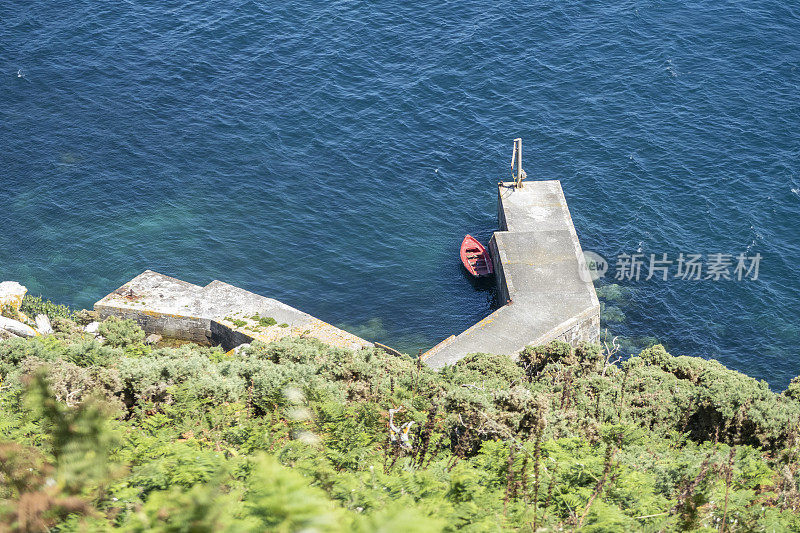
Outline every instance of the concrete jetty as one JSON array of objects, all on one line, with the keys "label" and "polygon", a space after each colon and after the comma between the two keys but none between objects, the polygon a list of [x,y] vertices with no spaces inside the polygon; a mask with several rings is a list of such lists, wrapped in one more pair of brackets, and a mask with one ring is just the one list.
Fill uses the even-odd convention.
[{"label": "concrete jetty", "polygon": [[[499,297],[505,305],[460,334],[449,337],[421,356],[430,367],[441,368],[475,352],[515,355],[529,345],[537,345],[560,339],[575,345],[581,341],[596,342],[599,338],[600,307],[559,180],[525,182],[522,188],[511,182],[498,184],[498,215],[500,231],[495,232],[488,245],[494,264]],[[135,320],[149,333],[201,343],[221,344],[226,350],[255,339],[269,342],[285,337],[312,337],[332,346],[353,349],[375,346],[397,353],[389,348],[369,342],[283,303],[216,280],[203,287],[147,270],[96,303],[94,307],[101,317],[116,316]]]},{"label": "concrete jetty", "polygon": [[112,315],[132,319],[139,323],[148,334],[155,333],[166,337],[202,343],[218,344],[227,350],[254,340],[269,342],[285,337],[311,337],[333,346],[351,349],[370,348],[373,344],[283,303],[216,280],[203,287],[152,271],[147,270],[96,303],[94,307],[102,319]]},{"label": "concrete jetty", "polygon": [[500,231],[494,233],[489,245],[494,265],[499,296],[505,305],[462,333],[446,339],[421,356],[428,365],[437,368],[452,364],[469,353],[517,354],[527,346],[543,344],[558,339],[574,344],[584,341],[595,342],[599,339],[600,306],[584,260],[582,251],[559,180],[525,182],[520,189],[511,182],[498,183],[498,217]]}]

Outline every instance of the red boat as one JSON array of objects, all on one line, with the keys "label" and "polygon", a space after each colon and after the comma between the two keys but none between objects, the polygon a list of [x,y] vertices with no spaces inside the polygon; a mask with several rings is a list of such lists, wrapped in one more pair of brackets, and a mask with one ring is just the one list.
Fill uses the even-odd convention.
[{"label": "red boat", "polygon": [[480,242],[470,235],[466,235],[462,243],[460,253],[462,262],[469,273],[476,277],[484,277],[493,274],[493,266],[491,256]]}]

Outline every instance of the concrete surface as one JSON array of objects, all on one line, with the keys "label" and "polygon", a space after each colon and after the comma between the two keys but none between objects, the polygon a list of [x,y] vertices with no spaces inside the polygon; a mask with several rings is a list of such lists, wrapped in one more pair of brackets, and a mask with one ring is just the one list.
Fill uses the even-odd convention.
[{"label": "concrete surface", "polygon": [[[493,235],[488,247],[493,259],[499,297],[508,303],[460,334],[447,338],[422,356],[425,362],[436,369],[452,363],[470,353],[482,352],[515,355],[529,345],[543,344],[559,338],[573,344],[598,341],[600,308],[593,284],[588,277],[580,245],[559,180],[526,182],[522,189],[514,189],[512,182],[498,185],[498,215],[500,230]],[[220,344],[227,350],[254,340],[269,342],[284,337],[312,337],[332,346],[353,349],[369,347],[373,344],[280,302],[216,280],[203,287],[147,270],[94,305],[102,320],[111,315],[137,320],[147,333],[202,343]],[[273,318],[276,325],[261,324],[259,318]]]},{"label": "concrete surface", "polygon": [[[259,340],[269,342],[285,337],[311,337],[333,346],[352,349],[373,346],[369,342],[276,300],[259,295],[217,280],[213,281],[204,287],[185,282],[153,271],[147,270],[96,303],[94,307],[102,319],[112,315],[135,320],[142,326],[146,333],[201,343],[221,344],[227,351],[243,343]],[[257,318],[272,318],[277,322],[273,325],[261,324]]]},{"label": "concrete surface", "polygon": [[495,269],[499,297],[508,303],[462,333],[449,337],[423,355],[423,360],[435,369],[453,363],[470,353],[481,352],[514,355],[529,345],[543,344],[559,338],[574,345],[582,341],[594,342],[598,341],[600,308],[593,284],[582,272],[587,272],[582,252],[559,180],[525,182],[522,189],[515,189],[512,182],[498,185],[498,217],[501,231],[495,232],[489,244]]}]

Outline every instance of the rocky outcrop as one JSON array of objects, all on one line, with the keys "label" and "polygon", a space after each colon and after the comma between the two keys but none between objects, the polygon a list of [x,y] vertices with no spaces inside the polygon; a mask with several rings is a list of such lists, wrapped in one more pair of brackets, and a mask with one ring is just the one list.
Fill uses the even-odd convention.
[{"label": "rocky outcrop", "polygon": [[0,341],[16,337],[33,337],[39,335],[49,335],[54,333],[49,317],[44,314],[36,315],[35,320],[25,315],[21,309],[24,298],[27,292],[27,288],[16,281],[2,281],[0,285]]},{"label": "rocky outcrop", "polygon": [[20,308],[24,297],[27,292],[27,288],[15,281],[4,281],[0,283],[0,315],[18,321],[21,317]]},{"label": "rocky outcrop", "polygon": [[35,318],[36,328],[38,332],[42,335],[49,335],[54,333],[50,320],[48,316],[44,314],[38,314]]},{"label": "rocky outcrop", "polygon": [[38,335],[38,332],[33,328],[20,321],[1,316],[0,317],[0,328],[18,336],[25,337],[33,337]]}]

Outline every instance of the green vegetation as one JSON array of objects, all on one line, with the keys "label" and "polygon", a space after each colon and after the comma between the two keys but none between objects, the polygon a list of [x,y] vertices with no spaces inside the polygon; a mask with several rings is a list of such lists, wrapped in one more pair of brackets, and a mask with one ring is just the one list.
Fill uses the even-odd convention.
[{"label": "green vegetation", "polygon": [[231,322],[235,327],[243,327],[247,325],[247,321],[241,319],[237,319],[230,317],[225,316],[224,320]]},{"label": "green vegetation", "polygon": [[[635,530],[778,531],[799,529],[800,380],[781,394],[712,360],[671,356],[658,344],[623,362],[595,345],[574,349],[562,343],[526,349],[517,363],[504,356],[475,354],[436,374],[411,357],[392,357],[377,349],[354,351],[332,348],[310,339],[286,339],[267,345],[256,342],[233,357],[209,347],[156,348],[142,344],[144,333],[133,322],[111,319],[101,324],[102,343],[62,315],[54,336],[0,342],[0,531],[387,531],[614,531]],[[389,438],[389,410],[397,427],[412,421],[410,449]]]},{"label": "green vegetation", "polygon": [[26,295],[22,300],[22,305],[19,310],[32,319],[37,315],[47,315],[52,320],[64,318],[64,319],[77,320],[77,314],[71,309],[65,305],[56,304],[39,296]]},{"label": "green vegetation", "polygon": [[259,325],[265,327],[272,326],[277,324],[277,322],[274,318],[270,317],[262,317],[256,314],[249,318],[259,323]]},{"label": "green vegetation", "polygon": [[35,296],[27,295],[23,298],[20,310],[29,317],[32,318],[39,314],[47,315],[51,321],[57,318],[76,319],[76,314],[70,308],[64,305],[56,304],[49,300],[45,300],[40,296]]}]

